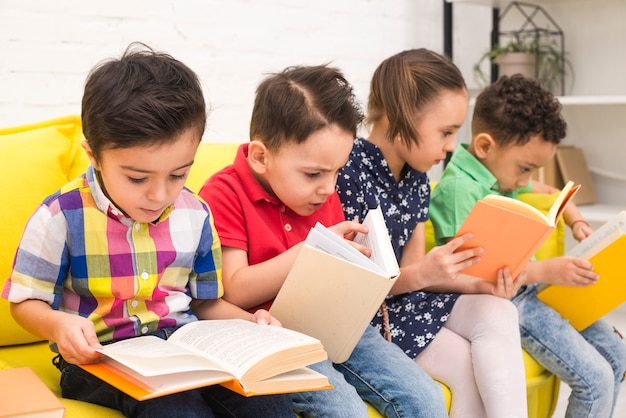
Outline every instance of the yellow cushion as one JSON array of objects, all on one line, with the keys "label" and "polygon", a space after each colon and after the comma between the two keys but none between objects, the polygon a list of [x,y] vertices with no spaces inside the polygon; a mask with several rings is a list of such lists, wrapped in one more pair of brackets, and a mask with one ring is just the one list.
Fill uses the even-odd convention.
[{"label": "yellow cushion", "polygon": [[197,193],[208,178],[213,174],[228,165],[232,164],[238,147],[240,143],[210,143],[202,142],[199,147],[196,154],[195,159],[186,182],[186,186],[193,191]]},{"label": "yellow cushion", "polygon": [[[9,128],[0,129],[0,179],[2,179],[2,193],[0,193],[0,217],[2,224],[0,231],[0,281],[3,285],[10,272],[15,251],[17,247],[25,224],[28,218],[43,199],[83,171],[88,164],[88,160],[80,145],[82,138],[82,128],[79,116],[68,116],[37,123]],[[0,316],[3,320],[0,345],[9,345],[40,340],[25,331],[14,322],[8,311],[10,305],[3,298],[0,302]]]}]

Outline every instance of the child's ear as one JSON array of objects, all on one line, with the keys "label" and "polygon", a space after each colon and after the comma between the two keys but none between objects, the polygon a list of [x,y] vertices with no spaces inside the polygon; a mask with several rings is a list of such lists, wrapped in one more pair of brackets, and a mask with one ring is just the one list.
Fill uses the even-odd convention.
[{"label": "child's ear", "polygon": [[473,145],[475,155],[478,159],[482,159],[486,158],[490,151],[495,150],[496,144],[490,134],[484,133],[480,133],[474,138]]},{"label": "child's ear", "polygon": [[81,145],[85,151],[89,159],[92,166],[97,170],[99,170],[99,165],[96,159],[90,146],[86,140],[82,140],[84,141],[81,141]]},{"label": "child's ear", "polygon": [[251,168],[254,172],[259,173],[264,173],[267,167],[269,152],[267,148],[261,141],[253,139],[250,142],[248,146],[248,161]]}]

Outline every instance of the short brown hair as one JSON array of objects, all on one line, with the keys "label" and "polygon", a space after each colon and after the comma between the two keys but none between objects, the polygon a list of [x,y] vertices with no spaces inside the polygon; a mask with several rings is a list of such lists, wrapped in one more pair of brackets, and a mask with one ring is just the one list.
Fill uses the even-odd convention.
[{"label": "short brown hair", "polygon": [[419,144],[419,135],[416,125],[415,114],[429,104],[444,90],[459,91],[466,91],[466,85],[462,75],[458,68],[446,57],[427,49],[421,48],[403,51],[384,60],[376,69],[371,81],[368,108],[367,123],[375,122],[386,116],[389,122],[387,134],[388,139],[392,141],[398,134],[409,148],[412,143]]},{"label": "short brown hair", "polygon": [[202,136],[206,122],[206,108],[201,86],[197,75],[184,64],[165,53],[156,52],[144,44],[134,42],[126,50],[121,58],[106,61],[96,66],[90,73],[87,79],[82,100],[82,120],[84,133],[96,160],[103,149],[124,148],[169,142],[186,129],[193,128]]},{"label": "short brown hair", "polygon": [[352,87],[338,69],[323,65],[317,66],[297,66],[289,67],[279,73],[271,74],[257,88],[250,126],[250,140],[258,139],[269,149],[277,149],[286,143],[292,142],[299,143],[303,142],[313,133],[327,126],[334,124],[356,136],[357,127],[363,119],[363,114],[354,95]]}]

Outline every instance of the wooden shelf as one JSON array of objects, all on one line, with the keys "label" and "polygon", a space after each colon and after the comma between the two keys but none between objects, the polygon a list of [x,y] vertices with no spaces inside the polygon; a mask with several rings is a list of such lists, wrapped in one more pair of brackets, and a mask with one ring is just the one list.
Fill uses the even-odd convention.
[{"label": "wooden shelf", "polygon": [[626,96],[559,96],[558,99],[563,106],[593,105],[626,105]]}]

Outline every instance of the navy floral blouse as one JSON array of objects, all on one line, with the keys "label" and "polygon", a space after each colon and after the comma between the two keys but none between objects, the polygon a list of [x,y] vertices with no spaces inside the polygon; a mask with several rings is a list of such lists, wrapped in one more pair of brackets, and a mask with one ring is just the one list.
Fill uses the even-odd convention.
[{"label": "navy floral blouse", "polygon": [[[362,138],[356,138],[348,163],[338,175],[337,190],[341,200],[346,219],[361,222],[369,210],[380,206],[384,215],[392,244],[397,260],[401,260],[403,249],[419,222],[425,222],[428,218],[428,208],[430,197],[430,186],[427,174],[414,170],[406,165],[400,182],[396,181],[378,147]],[[390,332],[392,341],[403,349],[406,354],[413,359],[432,341],[448,318],[450,312],[459,294],[444,294],[415,291],[387,297],[385,302],[389,318]],[[384,334],[382,309],[379,310],[371,322],[373,326]]]}]

